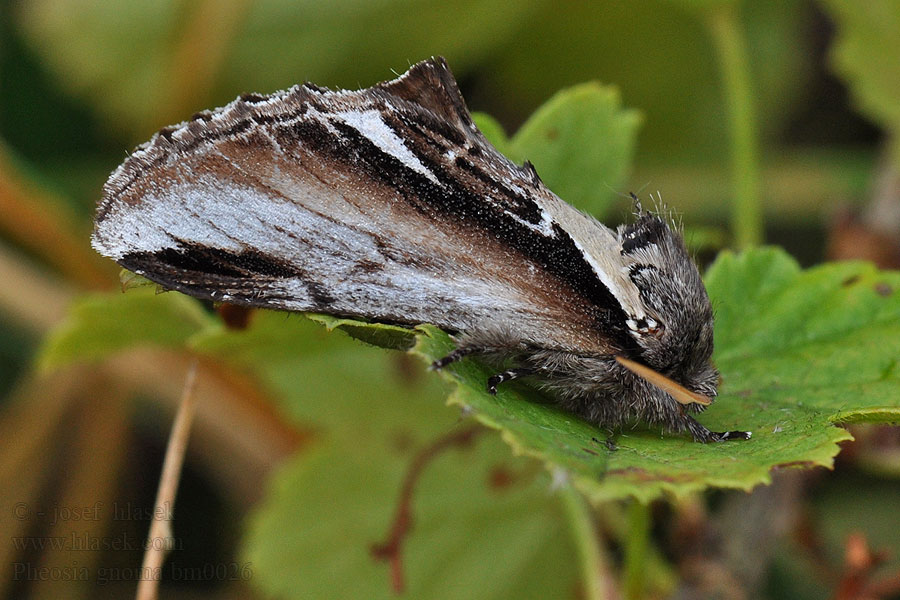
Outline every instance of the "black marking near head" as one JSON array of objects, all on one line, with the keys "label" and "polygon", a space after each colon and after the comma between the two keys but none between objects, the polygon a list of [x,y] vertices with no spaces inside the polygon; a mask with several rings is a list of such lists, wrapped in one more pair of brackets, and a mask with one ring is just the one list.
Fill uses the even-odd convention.
[{"label": "black marking near head", "polygon": [[641,278],[645,277],[648,271],[657,271],[658,269],[655,265],[640,263],[629,266],[629,277],[634,282],[638,282]]},{"label": "black marking near head", "polygon": [[622,235],[622,254],[633,254],[635,251],[648,246],[659,243],[660,239],[667,234],[668,229],[665,224],[658,216],[650,214],[644,214],[635,222],[624,227]]},{"label": "black marking near head", "polygon": [[621,227],[619,233],[624,247],[628,241],[629,254],[642,262],[629,266],[629,277],[639,291],[644,308],[659,319],[659,328],[648,327],[645,333],[641,323],[637,323],[638,334],[635,339],[641,347],[641,353],[648,365],[693,391],[709,396],[715,396],[718,374],[710,362],[713,349],[713,314],[708,297],[698,271],[691,259],[680,236],[667,227],[659,217],[652,215],[643,215],[634,226]]}]

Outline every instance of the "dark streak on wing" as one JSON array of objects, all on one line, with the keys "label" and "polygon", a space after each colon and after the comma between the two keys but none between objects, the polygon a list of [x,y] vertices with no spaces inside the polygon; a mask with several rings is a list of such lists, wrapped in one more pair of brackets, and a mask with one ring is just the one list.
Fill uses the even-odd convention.
[{"label": "dark streak on wing", "polygon": [[[482,183],[482,195],[493,195],[495,188],[506,202],[506,209],[528,223],[539,224],[541,219],[541,210],[534,198],[524,198],[507,187],[503,179],[492,176],[478,167],[478,163],[495,162],[495,170],[523,179],[520,187],[526,190],[543,185],[530,162],[519,168],[498,152],[477,129],[451,72],[442,57],[418,65],[410,70],[409,76],[377,86],[393,96],[410,101],[426,111],[417,110],[414,122],[424,124],[456,145],[463,146],[468,139],[471,157],[479,156],[478,162],[457,157],[455,166],[465,170]],[[453,186],[453,177],[459,171],[441,168],[442,174],[436,174],[440,181],[456,188],[449,199],[462,198],[463,210],[455,215],[476,221],[487,231],[496,231],[499,224],[502,239],[555,274],[590,301],[599,310],[595,316],[604,331],[617,332],[620,344],[630,347],[634,341],[624,330],[625,315],[612,293],[604,286],[566,232],[554,223],[556,237],[552,240],[518,223],[511,217],[495,210],[492,214],[485,214],[488,207],[482,198],[470,191],[478,188],[469,181]],[[424,138],[413,131],[399,131],[391,121],[387,120],[401,139],[412,141],[409,147],[425,165],[442,166],[439,161],[428,160],[417,141]],[[437,115],[437,119],[428,118],[428,112]],[[457,124],[455,131],[449,124]],[[425,185],[432,183],[424,179]]]},{"label": "dark streak on wing", "polygon": [[513,191],[501,181],[497,181],[479,167],[476,163],[461,156],[455,159],[454,163],[456,167],[478,180],[485,188],[498,190],[507,200],[506,206],[507,210],[523,220],[536,226],[540,225],[542,218],[540,209],[534,201],[524,197],[520,194]]},{"label": "dark streak on wing", "polygon": [[152,274],[150,278],[170,288],[213,301],[223,300],[223,294],[231,294],[253,305],[266,306],[269,302],[261,298],[259,302],[253,302],[254,292],[263,281],[294,277],[304,282],[310,297],[317,309],[326,310],[335,300],[324,287],[294,265],[251,250],[236,252],[190,244],[183,244],[176,248],[169,248],[153,253],[135,253],[127,255],[118,262],[125,268],[134,272]]},{"label": "dark streak on wing", "polygon": [[179,248],[168,248],[153,254],[163,263],[177,269],[209,273],[227,277],[268,277],[277,278],[296,277],[299,273],[292,265],[268,255],[247,249],[239,253],[217,248],[206,247],[193,244],[181,244]]}]

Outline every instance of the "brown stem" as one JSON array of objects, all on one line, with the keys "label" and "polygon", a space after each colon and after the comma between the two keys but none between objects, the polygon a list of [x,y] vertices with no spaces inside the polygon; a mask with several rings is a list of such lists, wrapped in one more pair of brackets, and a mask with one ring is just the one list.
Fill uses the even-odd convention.
[{"label": "brown stem", "polygon": [[392,588],[399,595],[405,588],[402,561],[402,547],[412,527],[412,502],[415,486],[428,464],[446,450],[452,447],[464,447],[470,444],[474,437],[485,429],[480,426],[476,425],[464,429],[451,432],[437,439],[416,454],[405,476],[394,519],[385,542],[373,544],[370,550],[373,558],[383,561],[389,561],[391,566]]}]

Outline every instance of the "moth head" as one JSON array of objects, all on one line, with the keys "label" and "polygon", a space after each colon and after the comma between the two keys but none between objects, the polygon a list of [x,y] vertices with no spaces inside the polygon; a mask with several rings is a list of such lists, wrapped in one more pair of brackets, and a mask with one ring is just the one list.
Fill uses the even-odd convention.
[{"label": "moth head", "polygon": [[668,226],[658,215],[642,212],[634,223],[618,227],[618,234],[629,275],[640,295],[642,316],[630,316],[626,320],[626,330],[638,346],[641,362],[684,386],[690,391],[712,397],[716,395],[719,374],[711,362],[713,347],[713,314],[709,299],[698,270],[690,256],[678,231]]}]

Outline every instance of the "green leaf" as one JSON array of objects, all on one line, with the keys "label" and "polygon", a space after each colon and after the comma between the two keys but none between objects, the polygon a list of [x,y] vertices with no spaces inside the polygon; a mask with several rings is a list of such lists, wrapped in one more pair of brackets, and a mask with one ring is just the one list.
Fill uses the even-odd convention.
[{"label": "green leaf", "polygon": [[[899,371],[896,367],[900,344],[900,272],[881,272],[868,263],[834,263],[803,271],[782,251],[771,249],[738,255],[724,254],[706,279],[717,310],[717,362],[727,375],[725,389],[729,396],[741,396],[746,404],[771,416],[769,423],[779,430],[775,436],[794,431],[801,435],[802,422],[808,419],[823,423],[900,421],[900,402],[897,395]],[[808,441],[797,434],[797,444]]]},{"label": "green leaf", "polygon": [[[839,0],[826,0],[824,4],[837,26],[837,38],[832,51],[832,60],[835,70],[847,81],[858,104],[865,113],[897,135],[900,131],[900,38],[897,34],[900,29],[900,0],[871,0],[864,3],[850,3]],[[900,153],[895,152],[895,164],[900,166]]]},{"label": "green leaf", "polygon": [[[647,501],[664,493],[680,496],[714,486],[747,489],[770,480],[771,470],[788,466],[831,466],[840,441],[850,439],[849,433],[834,424],[851,421],[900,421],[897,358],[900,353],[900,274],[880,272],[865,263],[828,264],[805,272],[781,250],[763,249],[739,255],[723,254],[710,270],[706,282],[717,313],[715,360],[725,379],[718,400],[700,419],[711,429],[752,429],[754,436],[751,441],[701,445],[683,437],[637,429],[622,431],[615,439],[615,449],[606,447],[606,433],[563,412],[541,399],[510,387],[491,397],[484,389],[489,370],[467,359],[444,374],[459,384],[449,401],[466,408],[478,421],[499,430],[514,450],[571,472],[577,486],[595,501],[631,496]],[[448,335],[428,326],[415,352],[429,362],[445,354],[453,347]]]},{"label": "green leaf", "polygon": [[[334,597],[391,598],[390,566],[371,557],[370,546],[384,540],[391,525],[404,477],[416,453],[440,437],[472,425],[460,422],[458,411],[439,408],[448,392],[440,378],[426,375],[423,364],[406,354],[383,351],[333,333],[303,317],[259,310],[245,331],[209,327],[189,340],[193,350],[257,375],[261,384],[294,419],[317,427],[320,446],[284,466],[272,482],[265,502],[250,524],[245,542],[255,584],[267,593],[286,598]],[[403,553],[409,597],[559,597],[577,585],[578,577],[566,528],[552,496],[548,494],[549,478],[532,462],[511,457],[505,445],[495,436],[483,432],[470,447],[451,448],[428,465],[413,497],[414,525]],[[353,322],[314,315],[313,320],[343,329]],[[383,325],[355,323],[351,331],[373,330],[378,335]]]},{"label": "green leaf", "polygon": [[508,145],[509,157],[516,161],[530,160],[545,183],[562,198],[584,211],[596,215],[603,214],[625,179],[633,155],[636,133],[641,120],[637,111],[622,109],[618,91],[615,87],[591,83],[584,83],[559,92],[536,111],[519,130]]},{"label": "green leaf", "polygon": [[[321,445],[284,466],[272,482],[264,504],[250,523],[245,543],[255,585],[270,594],[286,598],[392,598],[390,565],[373,559],[369,547],[385,539],[392,521],[405,474],[417,452],[441,436],[472,425],[459,422],[458,411],[440,409],[447,392],[441,380],[424,372],[424,365],[403,353],[385,352],[332,333],[306,318],[260,310],[244,332],[211,327],[191,338],[190,345],[196,351],[254,373],[287,413],[300,421],[317,425]],[[470,447],[452,448],[428,464],[413,496],[414,525],[403,552],[409,597],[514,597],[533,598],[560,597],[577,585],[578,577],[565,523],[549,490],[549,478],[530,461],[511,457],[505,445],[495,436],[483,432]],[[316,315],[313,319],[342,328],[351,322]],[[357,323],[352,331],[384,329],[382,325]]]},{"label": "green leaf", "polygon": [[481,132],[496,149],[502,154],[508,157],[512,157],[513,153],[510,147],[510,140],[501,124],[495,118],[488,114],[475,111],[472,115],[474,121]]},{"label": "green leaf", "polygon": [[[574,553],[557,501],[548,491],[548,477],[530,468],[528,460],[513,458],[494,435],[481,434],[469,447],[452,448],[435,456],[424,471],[412,497],[412,526],[401,553],[407,598],[565,598],[579,585]],[[398,598],[391,588],[391,566],[372,557],[371,547],[385,541],[394,516],[404,476],[417,448],[399,448],[387,437],[380,446],[362,454],[350,443],[331,444],[286,466],[276,477],[264,504],[250,523],[244,558],[252,564],[253,580],[265,593],[281,598]],[[416,428],[418,421],[406,420],[397,425]]]},{"label": "green leaf", "polygon": [[[300,315],[270,311],[256,311],[249,328],[240,332],[222,327],[208,328],[192,337],[188,343],[193,350],[255,375],[277,403],[297,421],[315,426],[342,440],[357,451],[379,444],[386,438],[401,438],[414,441],[438,434],[456,421],[458,415],[438,408],[446,396],[446,386],[438,378],[427,376],[423,364],[403,353],[382,351],[340,334],[330,333],[320,325]],[[329,323],[358,335],[370,331],[370,339],[382,339],[397,327],[350,321],[315,315],[314,321]],[[407,421],[419,422],[416,426],[405,427]]]},{"label": "green leaf", "polygon": [[411,328],[385,324],[373,324],[360,327],[359,321],[334,317],[329,315],[309,313],[306,317],[325,326],[330,331],[337,329],[343,331],[352,337],[371,345],[383,348],[399,350],[410,350],[415,342],[415,334]]},{"label": "green leaf", "polygon": [[617,88],[593,83],[586,83],[560,91],[534,112],[512,139],[508,138],[498,121],[486,114],[476,113],[473,117],[485,137],[503,154],[515,162],[531,161],[548,187],[568,202],[586,212],[596,215],[603,215],[625,179],[633,155],[637,130],[641,120],[637,111],[622,108]]},{"label": "green leaf", "polygon": [[[593,438],[605,439],[605,435],[595,427],[557,408],[548,400],[542,402],[537,398],[522,393],[509,386],[501,386],[495,396],[485,392],[487,378],[495,371],[472,360],[465,360],[444,369],[442,373],[459,384],[449,398],[449,403],[458,405],[485,425],[501,431],[505,440],[511,445],[516,453],[532,455],[545,461],[549,467],[559,467],[589,478],[601,478],[608,469],[608,452],[604,444],[595,442]],[[418,328],[424,333],[413,352],[429,363],[446,355],[455,347],[447,333],[428,325]]]},{"label": "green leaf", "polygon": [[37,358],[38,367],[45,370],[61,367],[76,361],[97,361],[128,348],[145,345],[173,348],[182,348],[189,337],[216,322],[214,317],[205,312],[197,301],[178,293],[157,294],[155,286],[130,290],[126,293],[94,294],[79,299],[70,310],[66,320],[46,338]]}]

